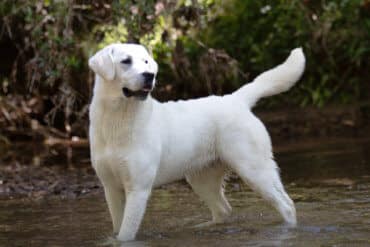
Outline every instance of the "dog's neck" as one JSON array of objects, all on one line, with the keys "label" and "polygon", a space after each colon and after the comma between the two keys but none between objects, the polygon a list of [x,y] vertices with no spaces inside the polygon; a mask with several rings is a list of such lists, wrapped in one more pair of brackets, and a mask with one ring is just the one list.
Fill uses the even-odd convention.
[{"label": "dog's neck", "polygon": [[101,100],[105,101],[122,99],[123,94],[121,90],[117,90],[117,88],[114,84],[113,82],[104,80],[103,78],[98,75],[96,75],[95,80],[93,94],[93,99]]},{"label": "dog's neck", "polygon": [[[123,131],[119,134],[129,136],[138,129],[142,128],[142,126],[146,124],[151,116],[152,110],[153,100],[150,95],[146,100],[140,100],[133,97],[127,98],[124,96],[122,90],[118,90],[113,87],[111,83],[97,76],[95,82],[94,89],[94,93],[90,109],[90,121],[92,126],[93,124],[96,128],[107,131],[114,129],[118,126],[121,126],[117,128]],[[102,133],[107,138],[116,138],[108,133]]]}]

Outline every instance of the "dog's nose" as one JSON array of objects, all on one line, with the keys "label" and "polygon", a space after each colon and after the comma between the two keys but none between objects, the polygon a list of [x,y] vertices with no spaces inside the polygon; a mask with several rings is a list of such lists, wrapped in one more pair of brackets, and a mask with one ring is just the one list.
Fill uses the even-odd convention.
[{"label": "dog's nose", "polygon": [[144,87],[147,88],[152,88],[153,84],[153,80],[155,75],[153,73],[146,72],[142,73],[142,74],[144,78]]},{"label": "dog's nose", "polygon": [[145,83],[150,82],[152,82],[154,78],[154,73],[145,72],[143,73],[142,74],[144,78]]}]

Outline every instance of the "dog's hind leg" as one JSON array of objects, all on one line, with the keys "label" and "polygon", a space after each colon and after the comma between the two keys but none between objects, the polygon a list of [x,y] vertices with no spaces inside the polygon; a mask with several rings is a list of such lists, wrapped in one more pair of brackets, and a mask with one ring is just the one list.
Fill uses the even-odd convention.
[{"label": "dog's hind leg", "polygon": [[222,223],[225,219],[225,218],[231,214],[231,207],[226,198],[224,194],[224,190],[223,185],[226,172],[225,167],[216,165],[212,167],[206,168],[198,172],[196,172],[186,175],[186,179],[191,186],[194,191],[207,205],[210,209],[212,213],[212,222],[199,225],[197,226],[204,226],[216,223]]},{"label": "dog's hind leg", "polygon": [[[266,200],[271,203],[274,208],[279,212],[286,222],[293,226],[296,225],[296,211],[293,202],[285,191],[280,179],[278,168],[273,158],[270,138],[266,130],[261,121],[249,113],[242,119],[233,119],[232,128],[230,126],[228,131],[222,132],[219,139],[219,148],[220,158],[246,182],[251,188],[262,196]],[[224,123],[229,125],[229,122]]]},{"label": "dog's hind leg", "polygon": [[289,225],[294,226],[296,225],[296,211],[293,202],[287,194],[281,182],[277,167],[275,163],[272,159],[264,160],[264,164],[254,165],[252,160],[247,161],[234,164],[231,163],[231,165],[234,170],[251,188],[262,196],[266,200],[271,203],[274,208],[280,213],[283,218]]}]

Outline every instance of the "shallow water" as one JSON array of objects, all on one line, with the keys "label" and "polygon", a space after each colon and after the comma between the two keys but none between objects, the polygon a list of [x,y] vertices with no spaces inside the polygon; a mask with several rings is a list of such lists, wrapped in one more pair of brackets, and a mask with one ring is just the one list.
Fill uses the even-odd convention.
[{"label": "shallow water", "polygon": [[[320,142],[309,142],[279,146],[277,150],[276,158],[281,168],[284,184],[296,204],[299,224],[297,228],[288,228],[283,225],[278,214],[266,203],[239,181],[231,178],[227,186],[227,196],[233,208],[233,214],[226,223],[210,227],[193,228],[194,225],[210,220],[210,213],[204,204],[200,202],[185,183],[177,183],[155,190],[150,200],[146,214],[138,236],[138,241],[124,244],[123,246],[370,246],[370,140],[320,140]],[[74,199],[42,199],[38,200],[22,199],[4,200],[0,201],[0,246],[109,246],[119,244],[111,238],[111,224],[103,194]]]}]

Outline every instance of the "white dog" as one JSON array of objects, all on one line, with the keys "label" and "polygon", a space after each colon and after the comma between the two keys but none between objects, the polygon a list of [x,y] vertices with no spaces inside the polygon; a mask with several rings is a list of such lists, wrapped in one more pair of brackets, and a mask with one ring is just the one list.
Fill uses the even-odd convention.
[{"label": "white dog", "polygon": [[104,187],[106,199],[113,222],[113,229],[119,240],[126,241],[134,239],[144,214],[147,202],[153,188],[185,177],[195,192],[210,208],[214,223],[222,222],[231,212],[231,208],[223,193],[223,182],[226,171],[230,169],[237,173],[249,186],[274,206],[288,224],[296,225],[296,214],[294,203],[286,193],[280,180],[278,168],[273,159],[270,137],[261,121],[254,116],[250,109],[261,98],[287,91],[302,75],[305,65],[305,56],[300,48],[293,50],[287,60],[282,64],[261,74],[252,82],[242,87],[232,94],[223,96],[212,96],[194,100],[160,103],[151,97],[150,93],[154,87],[157,70],[157,64],[143,46],[135,44],[112,44],[97,52],[89,61],[89,65],[96,75],[93,98],[90,108],[90,141],[92,164]]}]

